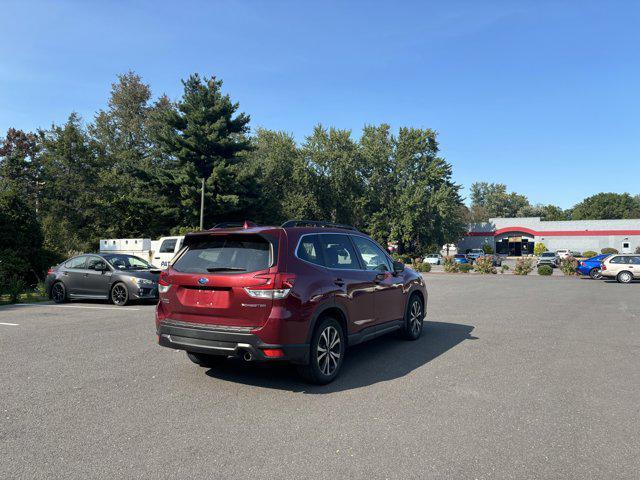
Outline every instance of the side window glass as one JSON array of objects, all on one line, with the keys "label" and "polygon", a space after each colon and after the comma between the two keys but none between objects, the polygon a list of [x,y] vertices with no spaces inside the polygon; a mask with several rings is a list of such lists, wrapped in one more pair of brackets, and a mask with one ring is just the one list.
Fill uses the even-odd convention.
[{"label": "side window glass", "polygon": [[85,268],[91,270],[95,269],[95,264],[99,263],[104,261],[99,257],[91,256],[92,257],[88,257],[88,259],[87,264]]},{"label": "side window glass", "polygon": [[302,260],[315,264],[322,265],[322,261],[320,255],[320,248],[319,248],[317,235],[307,235],[302,238],[300,242],[299,246],[296,252],[296,256]]},{"label": "side window glass", "polygon": [[617,256],[612,259],[611,259],[610,263],[611,263],[617,264],[624,263],[624,257],[618,256]]},{"label": "side window glass", "polygon": [[322,254],[326,267],[334,269],[359,269],[360,267],[356,258],[356,254],[350,241],[347,235],[337,234],[319,234],[319,241]]},{"label": "side window glass", "polygon": [[79,256],[81,257],[77,257],[70,260],[65,263],[65,267],[73,269],[84,269],[85,267],[86,262],[87,258],[86,256]]},{"label": "side window glass", "polygon": [[386,256],[380,248],[374,243],[366,238],[354,235],[352,238],[360,255],[363,264],[367,270],[391,271],[391,267]]},{"label": "side window glass", "polygon": [[159,250],[159,253],[173,253],[175,249],[177,241],[177,239],[167,239],[162,242],[162,243]]}]

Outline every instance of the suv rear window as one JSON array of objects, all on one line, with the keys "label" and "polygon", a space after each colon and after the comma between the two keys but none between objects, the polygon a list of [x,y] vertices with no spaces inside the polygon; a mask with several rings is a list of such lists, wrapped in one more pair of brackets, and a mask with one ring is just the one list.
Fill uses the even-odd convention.
[{"label": "suv rear window", "polygon": [[271,242],[259,235],[226,235],[224,236],[214,236],[204,239],[190,242],[186,251],[173,263],[173,268],[177,271],[187,273],[234,273],[251,272],[268,269],[275,263],[275,250]]}]

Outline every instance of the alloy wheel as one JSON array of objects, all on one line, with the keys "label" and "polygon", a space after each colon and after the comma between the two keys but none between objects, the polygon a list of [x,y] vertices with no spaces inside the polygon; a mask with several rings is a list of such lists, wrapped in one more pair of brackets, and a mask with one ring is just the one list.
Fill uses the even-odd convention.
[{"label": "alloy wheel", "polygon": [[595,268],[590,271],[590,276],[593,280],[594,279],[598,280],[602,278],[601,270],[599,268]]},{"label": "alloy wheel", "polygon": [[421,302],[416,299],[412,303],[409,314],[409,326],[413,335],[416,336],[420,333],[423,324],[422,309]]},{"label": "alloy wheel", "polygon": [[55,283],[52,288],[52,298],[55,302],[59,303],[65,300],[65,293],[64,286],[60,283]]},{"label": "alloy wheel", "polygon": [[127,302],[128,294],[126,288],[122,285],[117,285],[113,286],[112,293],[112,300],[114,304],[119,305],[123,305]]},{"label": "alloy wheel", "polygon": [[341,355],[341,344],[340,335],[336,328],[330,325],[323,330],[318,339],[317,352],[317,356],[318,368],[323,375],[329,376],[333,374],[338,367]]}]

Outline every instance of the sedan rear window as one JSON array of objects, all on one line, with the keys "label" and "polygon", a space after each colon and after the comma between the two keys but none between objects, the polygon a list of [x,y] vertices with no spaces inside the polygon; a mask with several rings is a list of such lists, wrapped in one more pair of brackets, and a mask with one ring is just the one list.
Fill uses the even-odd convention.
[{"label": "sedan rear window", "polygon": [[188,273],[217,273],[252,272],[266,269],[272,266],[274,262],[274,249],[272,244],[262,236],[256,235],[226,235],[224,236],[216,236],[190,242],[187,249],[174,263],[173,267],[176,271]]}]

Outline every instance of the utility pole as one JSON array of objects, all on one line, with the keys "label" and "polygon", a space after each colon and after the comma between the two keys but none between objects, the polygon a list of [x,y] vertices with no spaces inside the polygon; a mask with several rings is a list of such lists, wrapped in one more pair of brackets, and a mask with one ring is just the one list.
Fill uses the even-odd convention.
[{"label": "utility pole", "polygon": [[203,226],[204,210],[204,201],[205,195],[204,197],[205,187],[205,179],[206,178],[202,177],[201,190],[200,214],[200,230],[204,230]]}]

